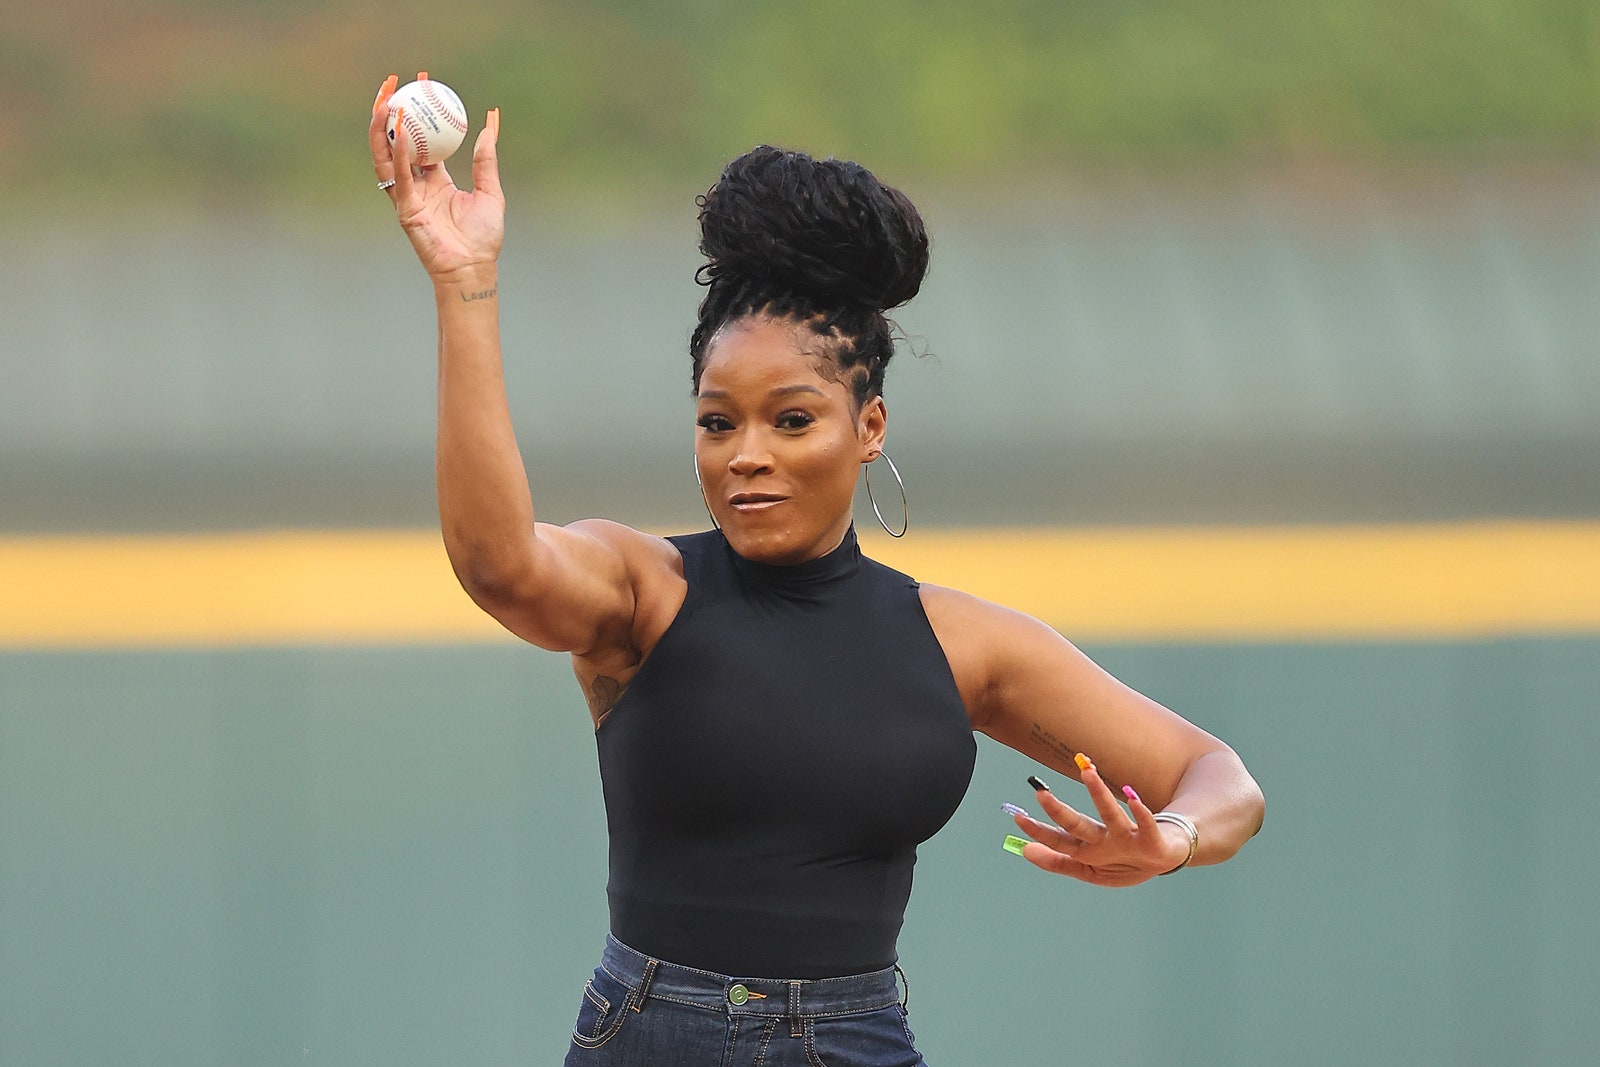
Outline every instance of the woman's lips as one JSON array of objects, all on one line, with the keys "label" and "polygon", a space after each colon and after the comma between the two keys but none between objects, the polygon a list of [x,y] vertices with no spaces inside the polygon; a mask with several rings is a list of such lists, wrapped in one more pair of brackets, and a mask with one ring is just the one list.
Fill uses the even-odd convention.
[{"label": "woman's lips", "polygon": [[786,498],[765,494],[738,494],[730,499],[730,506],[741,512],[748,512],[765,510],[783,502]]}]

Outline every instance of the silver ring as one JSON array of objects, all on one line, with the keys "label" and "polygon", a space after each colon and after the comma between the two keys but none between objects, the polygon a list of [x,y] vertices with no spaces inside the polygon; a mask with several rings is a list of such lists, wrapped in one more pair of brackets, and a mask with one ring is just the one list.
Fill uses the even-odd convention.
[{"label": "silver ring", "polygon": [[392,187],[396,184],[396,180],[393,178],[387,180],[378,182],[377,186],[380,191],[385,191]]}]

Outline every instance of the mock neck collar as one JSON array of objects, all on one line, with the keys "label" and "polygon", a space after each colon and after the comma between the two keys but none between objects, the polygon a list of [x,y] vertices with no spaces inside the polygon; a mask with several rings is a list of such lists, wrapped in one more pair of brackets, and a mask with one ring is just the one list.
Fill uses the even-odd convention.
[{"label": "mock neck collar", "polygon": [[789,590],[800,592],[852,577],[860,571],[861,556],[853,523],[847,530],[841,543],[831,551],[814,559],[791,565],[766,564],[748,560],[738,554],[727,541],[723,540],[739,571],[750,579],[780,591]]}]

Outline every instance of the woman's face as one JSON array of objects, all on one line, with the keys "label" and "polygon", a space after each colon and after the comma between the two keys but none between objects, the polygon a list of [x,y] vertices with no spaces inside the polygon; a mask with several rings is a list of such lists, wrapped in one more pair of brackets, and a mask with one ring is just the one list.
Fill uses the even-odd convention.
[{"label": "woman's face", "polygon": [[710,342],[703,361],[697,401],[696,461],[707,504],[734,549],[743,557],[763,563],[792,564],[820,557],[839,545],[849,527],[858,468],[881,452],[887,414],[882,399],[874,396],[857,410],[848,383],[818,336],[791,321],[758,316],[730,322]]}]

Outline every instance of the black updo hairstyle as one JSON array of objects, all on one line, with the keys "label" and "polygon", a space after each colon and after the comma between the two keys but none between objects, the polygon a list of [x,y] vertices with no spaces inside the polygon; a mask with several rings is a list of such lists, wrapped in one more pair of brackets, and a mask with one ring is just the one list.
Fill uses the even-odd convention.
[{"label": "black updo hairstyle", "polygon": [[803,153],[761,145],[730,162],[715,185],[699,199],[700,249],[708,261],[696,273],[696,282],[708,287],[690,343],[694,389],[698,392],[707,346],[719,329],[729,322],[757,313],[795,321],[821,337],[858,404],[882,393],[885,368],[893,354],[892,325],[884,314],[917,294],[928,267],[929,243],[921,217],[909,199],[855,162],[815,159]]}]

